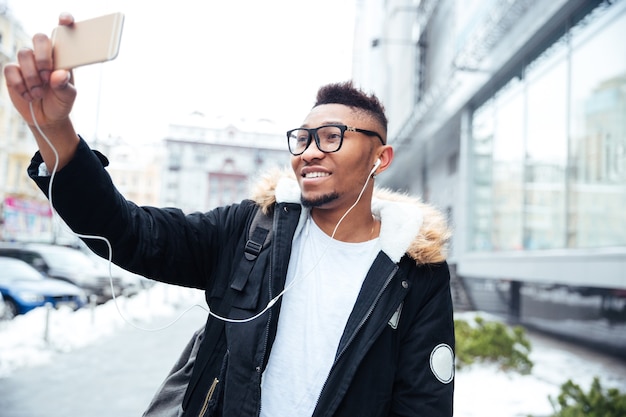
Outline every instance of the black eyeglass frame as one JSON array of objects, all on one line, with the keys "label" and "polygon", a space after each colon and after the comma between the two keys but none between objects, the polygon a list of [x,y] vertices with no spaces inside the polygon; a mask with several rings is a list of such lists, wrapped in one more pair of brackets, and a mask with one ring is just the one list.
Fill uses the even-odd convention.
[{"label": "black eyeglass frame", "polygon": [[[295,156],[299,156],[307,150],[311,143],[314,137],[317,148],[324,153],[333,153],[339,151],[343,144],[345,131],[362,133],[371,137],[377,137],[380,141],[382,145],[386,145],[381,135],[374,131],[352,127],[342,124],[328,124],[314,128],[304,128],[302,127],[290,130],[286,132],[288,143],[288,148],[290,153]],[[318,133],[319,129],[327,128],[328,127],[335,127],[340,129],[341,135],[339,145],[336,150],[330,151],[321,150],[320,139]],[[306,144],[302,151],[298,153],[294,153],[289,146],[290,135],[296,130],[304,130],[308,132],[308,136]]]}]

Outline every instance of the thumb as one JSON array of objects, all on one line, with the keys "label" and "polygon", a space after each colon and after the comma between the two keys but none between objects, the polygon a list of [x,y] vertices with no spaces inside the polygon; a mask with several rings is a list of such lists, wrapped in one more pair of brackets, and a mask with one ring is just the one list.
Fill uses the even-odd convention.
[{"label": "thumb", "polygon": [[50,88],[54,91],[56,96],[62,101],[67,103],[71,105],[75,98],[76,94],[76,90],[73,84],[73,72],[66,70],[57,70],[52,73],[50,77]]},{"label": "thumb", "polygon": [[50,87],[55,90],[63,90],[69,86],[73,80],[73,75],[71,71],[67,70],[58,70],[53,72],[50,76]]}]

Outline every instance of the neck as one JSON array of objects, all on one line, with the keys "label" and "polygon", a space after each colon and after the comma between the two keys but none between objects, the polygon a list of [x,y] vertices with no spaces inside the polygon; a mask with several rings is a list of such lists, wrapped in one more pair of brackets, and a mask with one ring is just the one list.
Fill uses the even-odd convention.
[{"label": "neck", "polygon": [[360,204],[356,206],[344,217],[345,212],[339,213],[335,210],[319,208],[314,208],[311,212],[311,217],[322,231],[337,240],[352,243],[364,242],[373,239],[378,236],[380,229],[380,222],[372,215],[370,204]]}]

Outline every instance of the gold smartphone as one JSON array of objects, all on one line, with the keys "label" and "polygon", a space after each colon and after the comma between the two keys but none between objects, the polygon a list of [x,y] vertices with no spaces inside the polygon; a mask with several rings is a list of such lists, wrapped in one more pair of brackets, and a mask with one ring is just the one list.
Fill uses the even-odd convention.
[{"label": "gold smartphone", "polygon": [[118,12],[74,23],[72,26],[58,26],[53,30],[52,34],[54,69],[71,69],[81,66],[111,60],[117,57],[119,50],[124,19],[124,15]]}]

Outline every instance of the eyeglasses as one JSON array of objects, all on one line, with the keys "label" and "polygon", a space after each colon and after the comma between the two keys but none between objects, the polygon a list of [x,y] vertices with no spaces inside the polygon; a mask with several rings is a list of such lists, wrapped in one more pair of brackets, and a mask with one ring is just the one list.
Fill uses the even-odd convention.
[{"label": "eyeglasses", "polygon": [[381,135],[376,132],[368,130],[351,127],[339,124],[331,124],[313,128],[299,128],[290,130],[286,132],[289,150],[291,154],[295,156],[300,155],[308,148],[314,138],[317,146],[320,151],[326,153],[331,153],[336,152],[341,148],[345,131],[362,133],[369,136],[378,138],[383,145],[385,144]]}]

